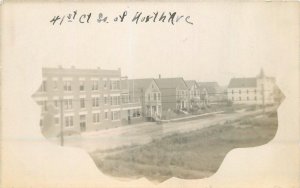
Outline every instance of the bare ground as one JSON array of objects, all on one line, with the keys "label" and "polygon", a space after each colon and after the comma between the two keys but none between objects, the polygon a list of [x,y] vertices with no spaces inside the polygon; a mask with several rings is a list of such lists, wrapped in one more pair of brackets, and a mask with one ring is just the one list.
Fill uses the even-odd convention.
[{"label": "bare ground", "polygon": [[[101,171],[112,176],[130,178],[136,178],[145,177],[151,180],[160,182],[172,177],[188,179],[196,179],[208,177],[217,171],[227,153],[234,148],[241,148],[257,146],[267,143],[273,138],[277,130],[277,115],[276,110],[265,114],[252,114],[235,119],[231,119],[219,122],[207,127],[197,130],[189,129],[190,132],[180,131],[164,137],[155,137],[150,143],[141,145],[128,145],[104,151],[99,150],[90,153],[96,164]],[[140,131],[135,134],[141,134]],[[153,132],[149,129],[149,133]]]}]

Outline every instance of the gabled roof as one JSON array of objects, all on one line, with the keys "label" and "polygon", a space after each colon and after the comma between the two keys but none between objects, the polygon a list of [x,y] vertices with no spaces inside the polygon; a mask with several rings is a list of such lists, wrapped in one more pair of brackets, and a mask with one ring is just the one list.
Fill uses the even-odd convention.
[{"label": "gabled roof", "polygon": [[247,88],[256,87],[257,85],[257,79],[255,78],[232,78],[229,83],[228,88]]},{"label": "gabled roof", "polygon": [[182,77],[176,77],[174,78],[163,78],[155,79],[155,81],[160,89],[177,88],[182,82],[186,88],[187,90],[188,88],[188,87],[186,83],[185,82]]},{"label": "gabled roof", "polygon": [[196,81],[194,80],[185,80],[186,83],[189,89],[194,85],[196,84],[197,87],[199,87]]},{"label": "gabled roof", "polygon": [[145,90],[147,89],[154,79],[152,78],[147,78],[143,79],[131,79],[129,80],[131,88],[132,87],[133,87]]}]

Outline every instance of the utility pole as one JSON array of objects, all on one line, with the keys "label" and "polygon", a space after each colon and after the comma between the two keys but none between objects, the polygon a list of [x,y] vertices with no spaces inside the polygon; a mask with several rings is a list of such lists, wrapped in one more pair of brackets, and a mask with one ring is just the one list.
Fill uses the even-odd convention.
[{"label": "utility pole", "polygon": [[60,143],[62,147],[64,144],[64,136],[63,127],[64,123],[62,122],[64,122],[63,107],[63,100],[61,97],[60,102]]}]

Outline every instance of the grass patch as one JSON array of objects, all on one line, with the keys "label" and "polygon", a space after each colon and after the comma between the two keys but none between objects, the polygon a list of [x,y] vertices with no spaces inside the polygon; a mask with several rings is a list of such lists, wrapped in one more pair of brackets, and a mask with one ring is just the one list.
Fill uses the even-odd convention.
[{"label": "grass patch", "polygon": [[[97,166],[105,173],[115,176],[122,177],[128,177],[132,178],[145,177],[151,180],[159,181],[163,181],[174,176],[187,179],[195,179],[207,177],[216,172],[223,160],[226,154],[231,150],[235,148],[259,146],[268,142],[275,136],[277,128],[277,115],[269,113],[257,118],[251,116],[234,121],[228,121],[221,125],[219,124],[206,128],[188,133],[176,134],[159,139],[155,139],[149,144],[137,146],[129,148],[122,148],[123,150],[119,152],[115,152],[110,155],[107,155],[103,158],[97,157],[97,152],[91,154],[95,161]],[[247,125],[242,127],[239,125]]]}]

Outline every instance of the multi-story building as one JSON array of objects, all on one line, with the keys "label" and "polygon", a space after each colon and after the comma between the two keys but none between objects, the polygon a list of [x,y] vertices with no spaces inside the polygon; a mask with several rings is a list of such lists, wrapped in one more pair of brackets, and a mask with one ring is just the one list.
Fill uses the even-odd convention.
[{"label": "multi-story building", "polygon": [[43,132],[47,135],[51,136],[59,134],[61,122],[63,125],[65,132],[80,132],[97,130],[106,127],[121,125],[122,110],[141,108],[140,104],[136,103],[129,106],[123,105],[121,99],[122,90],[121,89],[121,70],[104,70],[99,68],[94,70],[88,69],[77,69],[74,67],[67,69],[61,67],[57,68],[43,68],[42,72],[43,78],[43,82],[40,88],[33,96],[37,103],[42,106],[41,124]]},{"label": "multi-story building", "polygon": [[227,92],[228,100],[232,101],[233,103],[240,104],[256,104],[261,105],[268,104],[272,104],[275,102],[274,97],[275,82],[275,78],[273,77],[266,77],[262,69],[260,73],[257,77],[247,78],[232,78],[228,86]]},{"label": "multi-story building", "polygon": [[176,111],[174,110],[187,111],[189,108],[189,90],[187,85],[182,77],[178,77],[176,78],[161,78],[155,79],[155,81],[161,93],[162,106],[163,114],[167,114],[169,110],[170,111]]},{"label": "multi-story building", "polygon": [[189,91],[189,104],[191,109],[195,109],[200,108],[201,101],[200,96],[201,91],[199,86],[195,80],[188,80],[186,81],[185,81],[188,87]]},{"label": "multi-story building", "polygon": [[150,121],[160,119],[162,115],[162,110],[161,93],[159,88],[154,79],[150,78],[145,78],[147,79],[134,79],[128,80],[129,82],[129,88],[131,95],[135,98],[140,100],[141,101],[142,109],[142,115],[146,120]]}]

